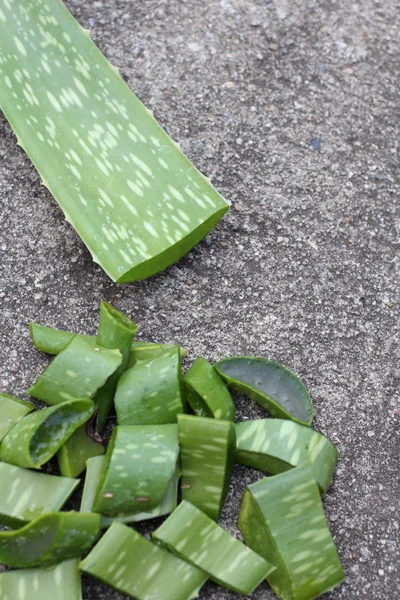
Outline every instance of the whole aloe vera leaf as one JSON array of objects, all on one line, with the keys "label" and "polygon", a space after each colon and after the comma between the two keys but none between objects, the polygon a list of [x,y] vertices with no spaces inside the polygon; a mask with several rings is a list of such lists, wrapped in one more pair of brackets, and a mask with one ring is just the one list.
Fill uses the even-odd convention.
[{"label": "whole aloe vera leaf", "polygon": [[287,600],[311,600],[332,589],[344,579],[343,570],[326,520],[317,485],[309,467],[300,467],[281,474],[266,478],[248,486],[244,495],[239,516],[239,528],[247,544],[266,559],[276,565],[277,569],[268,576],[268,582],[278,597]]},{"label": "whole aloe vera leaf", "polygon": [[38,469],[49,460],[60,448],[68,437],[93,414],[95,407],[92,401],[76,399],[68,401],[49,408],[38,410],[26,416],[15,425],[4,438],[0,446],[0,460],[22,467]]},{"label": "whole aloe vera leaf", "polygon": [[57,512],[55,513],[48,513],[31,522],[23,527],[14,531],[0,531],[0,562],[7,566],[24,568],[50,565],[71,558],[79,556],[95,542],[100,530],[100,515],[92,513],[66,512]]},{"label": "whole aloe vera leaf", "polygon": [[125,513],[140,512],[155,508],[161,501],[166,492],[169,483],[175,471],[179,453],[178,426],[174,425],[118,426],[114,430],[107,449],[106,459],[93,506],[93,511],[109,516]]},{"label": "whole aloe vera leaf", "polygon": [[207,575],[200,570],[154,544],[129,527],[115,521],[80,565],[80,569],[85,573],[97,579],[119,591],[137,600],[190,600],[197,597],[200,589],[207,579]]},{"label": "whole aloe vera leaf", "polygon": [[198,357],[184,376],[184,384],[187,401],[196,415],[200,417],[212,417],[217,419],[234,420],[235,416],[235,408],[230,394],[225,383],[210,363],[202,357]]},{"label": "whole aloe vera leaf", "polygon": [[[105,451],[103,444],[98,439],[98,434],[93,437],[86,430],[87,424],[91,419],[87,423],[75,430],[73,434],[69,437],[57,452],[57,457],[60,473],[65,476],[72,477],[78,477],[86,468],[86,462],[92,457],[101,457]],[[93,414],[92,419],[96,416]]]},{"label": "whole aloe vera leaf", "polygon": [[114,400],[117,416],[118,425],[139,425],[172,423],[176,422],[178,414],[185,412],[181,368],[180,348],[177,344],[162,354],[153,358],[138,363],[123,373],[119,380]]},{"label": "whole aloe vera leaf", "polygon": [[310,425],[315,414],[310,396],[306,388],[297,376],[279,363],[260,357],[230,357],[219,361],[214,366],[218,373],[227,383],[229,387],[247,396],[268,410],[274,417],[292,420],[303,425]]},{"label": "whole aloe vera leaf", "polygon": [[181,466],[182,470],[181,491],[182,499],[186,500],[200,509],[215,521],[219,519],[228,491],[233,468],[236,444],[235,426],[233,422],[187,415],[178,415],[178,421],[179,441],[181,449]]},{"label": "whole aloe vera leaf", "polygon": [[203,571],[215,582],[224,587],[244,595],[250,594],[274,569],[272,565],[232,536],[201,511],[184,499],[177,508],[151,536],[166,547]]},{"label": "whole aloe vera leaf", "polygon": [[79,559],[70,559],[59,564],[53,568],[39,569],[38,568],[9,571],[0,573],[0,597],[4,600],[27,600],[31,599],[44,600],[82,600],[81,583],[81,576],[78,567]]},{"label": "whole aloe vera leaf", "polygon": [[7,394],[0,394],[0,442],[16,423],[35,408],[33,404],[14,397]]},{"label": "whole aloe vera leaf", "polygon": [[59,511],[63,506],[79,484],[79,480],[45,474],[17,467],[4,462],[0,462],[0,524],[13,528],[18,528],[46,513]]},{"label": "whole aloe vera leaf", "polygon": [[317,482],[322,493],[326,492],[332,480],[333,473],[337,460],[337,451],[333,444],[324,436],[308,427],[303,426],[291,421],[278,419],[261,419],[263,420],[247,421],[236,424],[236,462],[274,475],[307,463],[310,467],[314,478]]},{"label": "whole aloe vera leaf", "polygon": [[24,149],[41,175],[43,182],[60,205],[66,217],[80,236],[96,261],[114,281],[127,282],[145,278],[164,269],[184,255],[214,227],[229,207],[204,176],[196,170],[158,124],[92,42],[87,32],[76,22],[60,0],[24,3],[19,2],[3,3],[0,30],[4,58],[1,66],[0,105],[17,136],[19,145]]}]

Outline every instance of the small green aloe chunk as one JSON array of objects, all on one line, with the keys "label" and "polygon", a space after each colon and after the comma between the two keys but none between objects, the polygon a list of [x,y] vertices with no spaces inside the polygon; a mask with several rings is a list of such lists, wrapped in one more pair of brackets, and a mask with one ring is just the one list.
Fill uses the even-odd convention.
[{"label": "small green aloe chunk", "polygon": [[312,402],[308,391],[297,376],[279,363],[260,357],[230,357],[219,361],[214,366],[218,373],[227,383],[230,388],[242,393],[261,405],[274,417],[292,420],[303,425],[310,425],[313,419],[314,413]]},{"label": "small green aloe chunk", "polygon": [[74,432],[65,442],[57,452],[57,458],[60,471],[61,474],[68,477],[78,477],[86,468],[86,462],[92,457],[99,457],[105,453],[105,449],[98,434],[93,435],[86,430],[90,425],[91,421],[97,419],[96,412],[86,423],[78,428]]},{"label": "small green aloe chunk", "polygon": [[92,513],[66,512],[48,513],[31,522],[23,527],[14,531],[0,531],[0,562],[7,566],[24,568],[49,565],[79,556],[94,543],[99,534],[100,528],[100,515]]},{"label": "small green aloe chunk", "polygon": [[332,589],[344,580],[343,570],[326,520],[317,485],[309,467],[300,467],[281,474],[266,478],[248,486],[244,495],[239,516],[239,528],[247,544],[256,552],[275,564],[277,569],[268,576],[268,582],[278,597],[284,600],[311,600]]},{"label": "small green aloe chunk", "polygon": [[7,394],[0,394],[0,442],[16,423],[25,416],[31,412],[35,408],[33,404],[14,397]]},{"label": "small green aloe chunk", "polygon": [[274,566],[240,542],[223,529],[204,513],[187,501],[182,501],[178,507],[152,535],[154,539],[175,553],[205,572],[215,583],[244,595],[248,595],[274,570]]},{"label": "small green aloe chunk", "polygon": [[96,408],[92,401],[76,399],[48,408],[38,410],[26,416],[15,425],[4,438],[0,446],[0,460],[22,467],[38,469],[54,455],[76,429],[90,418]]},{"label": "small green aloe chunk", "polygon": [[333,473],[337,460],[337,451],[335,447],[326,437],[312,429],[298,424],[292,421],[277,419],[264,419],[260,420],[248,421],[236,424],[236,435],[237,439],[236,454],[236,462],[274,475],[305,464],[309,465],[322,493],[326,492],[332,480]]},{"label": "small green aloe chunk", "polygon": [[210,363],[202,357],[198,357],[184,376],[184,382],[187,401],[196,415],[200,417],[212,417],[216,419],[234,420],[235,416],[235,408],[230,394],[225,383]]},{"label": "small green aloe chunk", "polygon": [[176,423],[177,415],[185,412],[185,403],[183,395],[180,349],[177,344],[159,356],[140,362],[124,373],[119,380],[114,400],[119,425],[138,425]]},{"label": "small green aloe chunk", "polygon": [[178,425],[121,426],[115,427],[107,449],[105,463],[93,506],[93,511],[109,516],[118,515],[122,513],[147,512],[159,505],[166,492],[169,483],[175,471],[179,452]]},{"label": "small green aloe chunk", "polygon": [[59,511],[63,506],[79,484],[79,480],[45,474],[17,467],[4,462],[0,462],[0,524],[13,528],[18,528],[46,513]]},{"label": "small green aloe chunk", "polygon": [[[152,342],[148,342],[134,341],[132,347],[128,361],[127,368],[128,369],[143,361],[157,357],[172,349],[177,344],[164,344]],[[181,359],[188,356],[188,351],[179,346],[179,351]]]},{"label": "small green aloe chunk", "polygon": [[53,568],[39,569],[29,569],[17,570],[0,573],[0,599],[6,600],[82,600],[81,581],[81,576],[78,567],[79,563],[79,559],[70,559],[59,564]]},{"label": "small green aloe chunk", "polygon": [[115,521],[101,539],[81,563],[80,568],[83,572],[97,579],[119,591],[137,600],[190,600],[197,597],[200,589],[207,579],[207,574],[154,544],[129,527]]},{"label": "small green aloe chunk", "polygon": [[234,461],[236,442],[235,427],[233,422],[199,417],[188,415],[178,415],[179,442],[181,449],[181,462],[182,474],[181,491],[182,499],[189,501],[213,519],[218,522],[228,492]]}]

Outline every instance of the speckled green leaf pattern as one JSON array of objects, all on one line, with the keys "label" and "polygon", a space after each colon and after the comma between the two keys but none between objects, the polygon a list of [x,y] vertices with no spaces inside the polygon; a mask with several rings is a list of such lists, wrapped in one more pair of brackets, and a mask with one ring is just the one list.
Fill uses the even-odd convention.
[{"label": "speckled green leaf pattern", "polygon": [[210,363],[202,357],[198,357],[184,376],[184,380],[186,399],[195,414],[200,417],[210,417],[218,419],[234,420],[235,416],[235,408],[230,394],[225,383]]},{"label": "speckled green leaf pattern", "polygon": [[[103,444],[92,437],[86,431],[86,424],[73,431],[74,432],[66,441],[58,451],[57,456],[58,463],[61,474],[68,477],[78,477],[86,468],[86,463],[89,458],[103,455],[105,451]],[[96,415],[91,418],[94,419]]]},{"label": "speckled green leaf pattern", "polygon": [[33,404],[19,399],[6,394],[0,394],[0,442],[10,430],[18,421],[31,412],[35,408]]}]

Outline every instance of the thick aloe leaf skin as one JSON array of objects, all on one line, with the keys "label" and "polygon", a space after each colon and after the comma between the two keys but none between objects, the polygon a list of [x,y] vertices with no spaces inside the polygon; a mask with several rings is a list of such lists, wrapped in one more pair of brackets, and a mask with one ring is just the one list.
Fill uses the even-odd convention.
[{"label": "thick aloe leaf skin", "polygon": [[185,254],[211,230],[230,206],[216,191],[205,177],[194,168],[154,119],[151,112],[144,107],[92,42],[87,31],[83,30],[59,0],[51,0],[23,3],[11,1],[3,3],[0,33],[4,50],[4,60],[0,67],[0,104],[18,138],[18,143],[26,152],[41,175],[43,183],[57,200],[67,219],[76,230],[97,262],[115,282],[128,282],[147,277],[164,269]]},{"label": "thick aloe leaf skin", "polygon": [[31,412],[35,408],[33,404],[14,397],[7,394],[0,394],[0,442],[18,421]]},{"label": "thick aloe leaf skin", "polygon": [[200,589],[208,578],[206,574],[200,570],[154,544],[129,527],[120,523],[114,522],[97,544],[80,564],[80,569],[85,573],[97,579],[119,591],[137,600],[190,600],[197,597]]},{"label": "thick aloe leaf skin", "polygon": [[326,520],[317,485],[309,467],[300,467],[281,474],[263,479],[247,487],[243,498],[239,516],[239,528],[247,544],[266,559],[276,565],[277,569],[267,577],[268,582],[278,597],[284,600],[311,600],[332,589],[344,580],[344,573]]},{"label": "thick aloe leaf skin", "polygon": [[326,492],[331,482],[338,455],[336,448],[326,437],[312,429],[298,424],[292,421],[280,419],[263,419],[252,421],[247,421],[236,424],[236,435],[237,439],[235,460],[239,463],[274,475],[305,464],[309,465],[322,493]]},{"label": "thick aloe leaf skin", "polygon": [[63,476],[72,477],[78,477],[86,468],[86,463],[89,458],[103,455],[105,451],[103,444],[86,433],[86,424],[80,427],[71,435],[57,452],[57,458],[60,472]]},{"label": "thick aloe leaf skin", "polygon": [[192,504],[183,500],[177,508],[152,535],[153,539],[192,564],[207,573],[212,580],[220,585],[243,595],[248,595],[274,570],[274,566],[240,542]]},{"label": "thick aloe leaf skin", "polygon": [[212,417],[217,419],[230,420],[234,421],[235,415],[235,408],[230,394],[225,383],[210,363],[202,357],[197,357],[191,367],[186,373],[184,377],[184,382],[187,401],[196,415],[200,417]]},{"label": "thick aloe leaf skin", "polygon": [[288,369],[279,363],[260,357],[240,356],[238,357],[231,357],[218,361],[214,366],[217,372],[228,385],[228,387],[245,395],[265,408],[273,417],[289,419],[306,426],[310,425],[314,416],[314,410],[309,393],[298,377]]}]

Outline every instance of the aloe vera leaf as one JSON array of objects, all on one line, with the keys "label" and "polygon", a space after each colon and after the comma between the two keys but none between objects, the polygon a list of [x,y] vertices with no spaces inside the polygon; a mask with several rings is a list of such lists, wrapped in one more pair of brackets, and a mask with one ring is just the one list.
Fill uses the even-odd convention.
[{"label": "aloe vera leaf", "polygon": [[[86,468],[86,462],[92,457],[98,457],[104,454],[105,450],[104,446],[98,439],[98,434],[93,437],[87,433],[86,428],[87,424],[85,424],[74,431],[74,432],[65,442],[57,452],[57,457],[60,473],[65,476],[72,477],[78,477]],[[96,416],[94,414],[87,423]]]},{"label": "aloe vera leaf", "polygon": [[145,512],[156,507],[161,501],[175,470],[179,452],[178,431],[178,425],[118,426],[114,428],[107,450],[105,463],[93,506],[93,511],[109,516],[138,511]]},{"label": "aloe vera leaf", "polygon": [[55,512],[60,510],[77,487],[80,480],[44,474],[14,466],[4,462],[0,462],[0,523],[11,528],[18,528],[48,512]]},{"label": "aloe vera leaf", "polygon": [[[141,342],[137,341],[133,343],[127,365],[127,369],[129,369],[140,362],[157,357],[176,346],[176,344],[163,344],[152,342]],[[179,346],[179,351],[181,359],[188,356],[188,351],[185,349]]]},{"label": "aloe vera leaf", "polygon": [[[18,142],[32,160],[47,187],[97,262],[113,280],[121,283],[145,278],[164,269],[184,255],[216,225],[229,206],[201,173],[195,169],[155,120],[151,112],[145,108],[95,46],[89,36],[75,20],[59,0],[44,2],[3,4],[4,19],[0,19],[0,33],[4,57],[1,74],[0,105],[18,137]],[[28,21],[29,27],[20,27]]]},{"label": "aloe vera leaf", "polygon": [[81,576],[78,567],[79,559],[70,559],[59,564],[53,568],[37,569],[39,568],[18,570],[0,573],[0,597],[3,600],[26,600],[30,599],[45,600],[82,600],[81,581]]},{"label": "aloe vera leaf", "polygon": [[184,376],[184,383],[187,401],[196,415],[200,417],[212,417],[217,419],[234,420],[235,416],[235,408],[230,394],[225,383],[210,363],[202,357],[198,357]]},{"label": "aloe vera leaf", "polygon": [[14,531],[0,531],[0,562],[7,566],[24,568],[49,565],[79,556],[94,543],[99,534],[100,528],[100,514],[71,512],[64,512],[48,513],[29,523],[23,527]]},{"label": "aloe vera leaf", "polygon": [[74,398],[93,398],[97,391],[117,369],[121,365],[122,357],[117,349],[112,350],[100,347],[79,336],[75,336],[68,344],[63,351],[57,355],[29,390],[27,394],[50,404],[55,404]]},{"label": "aloe vera leaf", "polygon": [[310,600],[332,589],[344,579],[343,570],[326,520],[317,485],[309,467],[300,467],[284,473],[263,479],[247,487],[241,506],[239,518],[239,528],[247,544],[266,559],[276,565],[277,569],[268,576],[268,582],[278,597],[287,600]]},{"label": "aloe vera leaf", "polygon": [[187,500],[216,521],[219,519],[228,491],[233,468],[236,444],[235,426],[232,422],[186,415],[178,415],[178,421],[179,441],[181,449],[181,466],[182,470],[181,491],[182,499]]},{"label": "aloe vera leaf", "polygon": [[185,403],[183,395],[180,350],[178,344],[159,356],[140,362],[122,374],[119,380],[114,400],[117,416],[118,425],[139,425],[172,423],[176,422],[178,414],[185,412]]},{"label": "aloe vera leaf", "polygon": [[115,521],[80,565],[80,569],[85,573],[97,579],[119,591],[137,600],[190,600],[197,597],[200,589],[207,579],[207,575],[200,570],[154,544],[129,527]]},{"label": "aloe vera leaf", "polygon": [[232,536],[196,507],[184,499],[177,508],[152,535],[153,539],[206,573],[215,583],[244,595],[248,595],[275,569],[272,565]]},{"label": "aloe vera leaf", "polygon": [[13,427],[5,437],[0,446],[0,460],[22,467],[38,469],[49,460],[60,448],[68,437],[93,414],[95,407],[92,401],[76,399],[48,408],[38,410],[26,416]]},{"label": "aloe vera leaf", "polygon": [[16,423],[35,408],[33,404],[19,399],[6,394],[0,394],[0,442]]},{"label": "aloe vera leaf", "polygon": [[306,388],[297,376],[279,363],[260,357],[230,357],[219,361],[214,366],[218,373],[227,383],[229,387],[247,396],[268,410],[274,417],[292,420],[303,425],[310,425],[315,414],[310,396]]},{"label": "aloe vera leaf", "polygon": [[236,424],[236,462],[275,475],[306,463],[310,466],[314,478],[317,482],[322,493],[326,492],[332,480],[333,473],[337,460],[337,451],[335,447],[326,437],[312,429],[287,420],[275,419],[261,419],[263,420],[248,421]]}]

